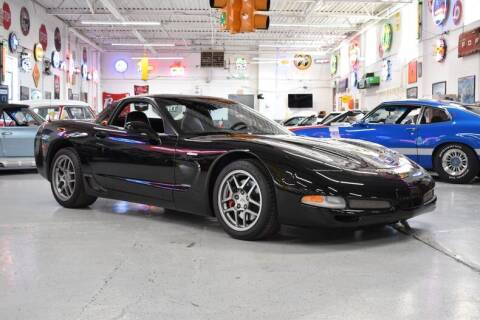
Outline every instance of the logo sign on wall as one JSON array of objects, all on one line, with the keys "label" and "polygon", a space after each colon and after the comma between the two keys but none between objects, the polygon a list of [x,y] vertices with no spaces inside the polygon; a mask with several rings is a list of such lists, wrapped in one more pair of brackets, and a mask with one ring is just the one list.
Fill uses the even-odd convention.
[{"label": "logo sign on wall", "polygon": [[15,53],[17,51],[19,43],[18,39],[15,33],[13,32],[12,31],[9,35],[8,41],[9,47],[11,53]]},{"label": "logo sign on wall", "polygon": [[480,52],[480,27],[463,33],[459,36],[458,53],[458,57],[463,57],[471,55]]},{"label": "logo sign on wall", "polygon": [[391,50],[393,37],[393,29],[391,24],[387,23],[383,25],[383,27],[381,39],[381,43],[383,51],[383,52],[387,52]]},{"label": "logo sign on wall", "polygon": [[391,60],[387,59],[385,59],[383,60],[382,69],[382,73],[381,73],[383,82],[384,81],[391,81],[392,79],[392,64]]},{"label": "logo sign on wall", "polygon": [[39,41],[42,45],[43,49],[47,50],[48,40],[48,35],[46,27],[43,23],[40,27],[39,32]]},{"label": "logo sign on wall", "polygon": [[4,2],[3,5],[3,26],[6,29],[4,30],[9,30],[9,29],[11,25],[11,11],[9,6],[8,3]]},{"label": "logo sign on wall", "polygon": [[88,72],[88,68],[86,64],[85,63],[81,65],[81,75],[83,79],[86,79],[87,77]]},{"label": "logo sign on wall", "polygon": [[88,57],[87,53],[87,49],[84,47],[82,51],[82,57],[83,63],[85,63],[86,65],[87,61],[87,57]]},{"label": "logo sign on wall", "polygon": [[34,65],[32,74],[35,86],[36,87],[38,88],[40,77],[40,70],[37,63],[34,64]]},{"label": "logo sign on wall", "polygon": [[134,95],[148,94],[149,92],[149,85],[134,85]]},{"label": "logo sign on wall", "polygon": [[35,62],[36,61],[40,61],[42,60],[44,56],[44,52],[43,47],[41,43],[36,43],[34,46],[34,51],[33,49],[34,55]]},{"label": "logo sign on wall", "polygon": [[60,29],[57,27],[56,26],[54,33],[54,42],[55,48],[57,51],[61,51],[61,36]]},{"label": "logo sign on wall", "polygon": [[128,67],[128,65],[126,61],[122,59],[120,59],[116,61],[114,65],[115,70],[119,73],[123,73],[127,71]]},{"label": "logo sign on wall", "polygon": [[414,60],[408,63],[408,84],[412,84],[417,82],[417,62],[418,61]]},{"label": "logo sign on wall", "polygon": [[462,1],[460,0],[456,0],[456,1],[453,7],[452,18],[455,25],[458,25],[461,21],[463,13],[463,8]]},{"label": "logo sign on wall", "polygon": [[23,35],[26,36],[29,34],[30,28],[30,19],[28,10],[24,7],[22,7],[20,13],[20,24]]},{"label": "logo sign on wall", "polygon": [[448,17],[450,4],[449,0],[434,0],[432,6],[432,11],[433,21],[434,21],[436,25],[440,26],[444,24]]},{"label": "logo sign on wall", "polygon": [[332,75],[335,75],[337,73],[338,67],[338,56],[335,54],[331,56],[330,63],[330,71]]},{"label": "logo sign on wall", "polygon": [[20,55],[20,67],[22,71],[26,72],[30,72],[32,69],[32,61],[31,56],[29,53],[25,52],[21,52]]},{"label": "logo sign on wall", "polygon": [[309,69],[312,64],[313,61],[311,55],[305,54],[295,54],[293,62],[296,68],[300,70],[304,70]]},{"label": "logo sign on wall", "polygon": [[446,41],[443,39],[438,39],[435,45],[434,53],[435,55],[435,59],[437,62],[441,62],[445,60],[446,55],[447,47]]},{"label": "logo sign on wall", "polygon": [[54,50],[53,52],[52,50],[51,56],[52,66],[57,69],[60,68],[61,63],[60,60],[60,56],[59,52]]},{"label": "logo sign on wall", "polygon": [[357,39],[353,39],[350,45],[349,49],[350,63],[353,70],[358,70],[360,63],[360,49],[359,38],[355,38]]},{"label": "logo sign on wall", "polygon": [[60,76],[56,75],[54,75],[54,99],[60,99]]}]

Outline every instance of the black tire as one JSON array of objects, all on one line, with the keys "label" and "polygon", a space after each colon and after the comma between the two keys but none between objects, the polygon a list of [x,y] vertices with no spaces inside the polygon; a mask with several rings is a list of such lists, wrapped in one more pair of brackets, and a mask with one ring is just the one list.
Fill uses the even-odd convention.
[{"label": "black tire", "polygon": [[[51,189],[54,196],[57,202],[61,205],[66,208],[85,208],[91,205],[96,201],[97,197],[89,195],[85,192],[85,190],[81,168],[81,162],[79,156],[76,151],[72,148],[65,148],[61,149],[56,153],[52,162],[52,166],[50,172]],[[59,192],[55,190],[55,166],[57,161],[61,156],[64,160],[66,157],[71,160],[75,174],[74,184],[73,191],[71,195],[68,199],[63,199],[56,193]]]},{"label": "black tire", "polygon": [[[215,214],[219,222],[223,228],[231,237],[242,240],[258,240],[270,237],[277,233],[280,227],[278,220],[275,195],[272,181],[268,176],[258,161],[245,159],[233,162],[226,166],[219,174],[215,182],[213,193],[213,205]],[[245,231],[239,231],[232,228],[228,224],[220,211],[219,200],[219,194],[221,190],[222,181],[231,173],[238,170],[242,170],[250,174],[255,180],[261,193],[262,203],[258,217],[250,229]]]},{"label": "black tire", "polygon": [[[477,156],[473,150],[466,146],[462,144],[447,144],[439,149],[434,155],[434,167],[440,178],[442,181],[458,184],[464,184],[472,182],[479,173],[479,161]],[[448,172],[444,169],[443,162],[444,158],[447,157],[448,153],[457,150],[463,152],[466,156],[467,163],[466,164],[466,168],[461,174],[457,175],[453,175]]]}]

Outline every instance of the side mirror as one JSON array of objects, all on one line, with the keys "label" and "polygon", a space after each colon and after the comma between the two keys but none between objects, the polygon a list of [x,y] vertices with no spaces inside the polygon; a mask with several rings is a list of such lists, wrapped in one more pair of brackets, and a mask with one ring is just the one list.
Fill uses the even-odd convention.
[{"label": "side mirror", "polygon": [[149,126],[145,123],[141,121],[131,121],[133,122],[128,122],[125,127],[128,133],[139,135],[143,137],[147,138],[150,143],[156,145],[161,143],[160,138],[159,138],[157,133]]}]

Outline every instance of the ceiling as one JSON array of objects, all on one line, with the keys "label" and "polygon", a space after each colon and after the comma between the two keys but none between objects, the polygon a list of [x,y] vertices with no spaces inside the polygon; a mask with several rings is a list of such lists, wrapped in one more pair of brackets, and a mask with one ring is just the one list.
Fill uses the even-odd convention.
[{"label": "ceiling", "polygon": [[[210,9],[209,0],[35,0],[46,9],[48,14],[54,15],[66,22],[69,26],[105,51],[144,50],[144,47],[112,46],[112,44],[166,43],[175,44],[175,50],[183,50],[196,51],[208,49],[220,49],[237,52],[241,51],[304,50],[325,52],[337,46],[344,39],[361,30],[364,26],[389,16],[401,6],[413,0],[271,0],[269,30],[262,30],[251,33],[233,35],[220,29],[218,10]],[[153,26],[98,25],[84,25],[85,21],[129,21],[149,21],[161,24]],[[158,47],[149,47],[150,51],[160,52],[168,48]]]}]

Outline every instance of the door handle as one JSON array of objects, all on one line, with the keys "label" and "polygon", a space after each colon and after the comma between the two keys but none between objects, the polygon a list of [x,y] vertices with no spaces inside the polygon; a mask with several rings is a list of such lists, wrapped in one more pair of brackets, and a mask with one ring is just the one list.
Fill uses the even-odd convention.
[{"label": "door handle", "polygon": [[99,139],[103,139],[107,137],[107,134],[104,132],[97,132],[96,134],[95,132],[95,137]]},{"label": "door handle", "polygon": [[13,132],[9,131],[5,131],[7,132],[3,132],[0,134],[5,136],[6,135],[13,135]]},{"label": "door handle", "polygon": [[413,132],[417,130],[417,128],[406,128],[407,131],[409,131]]}]

